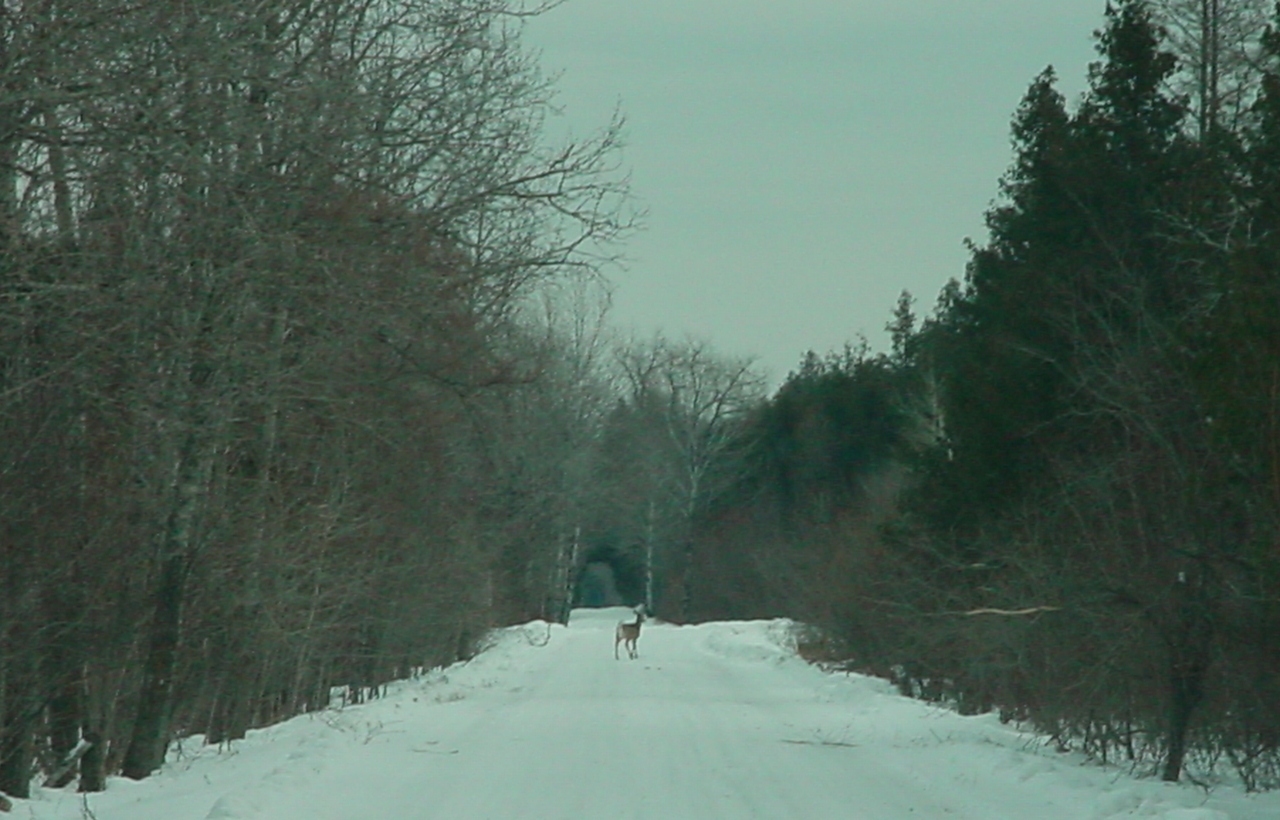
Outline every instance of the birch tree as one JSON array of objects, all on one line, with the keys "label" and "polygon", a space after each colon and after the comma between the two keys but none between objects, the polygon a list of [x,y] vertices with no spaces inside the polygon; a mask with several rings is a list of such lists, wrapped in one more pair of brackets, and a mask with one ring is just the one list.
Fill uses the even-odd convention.
[{"label": "birch tree", "polygon": [[[664,549],[668,573],[678,590],[673,609],[683,618],[690,612],[694,555],[693,524],[698,514],[734,476],[729,455],[745,415],[763,397],[764,383],[749,359],[720,356],[705,342],[694,340],[676,343],[659,336],[649,343],[633,344],[621,351],[618,362],[626,380],[629,402],[647,423],[653,455],[647,516],[669,515],[675,540]],[[654,528],[651,519],[645,529],[651,533]],[[650,559],[648,575],[654,571]]]}]

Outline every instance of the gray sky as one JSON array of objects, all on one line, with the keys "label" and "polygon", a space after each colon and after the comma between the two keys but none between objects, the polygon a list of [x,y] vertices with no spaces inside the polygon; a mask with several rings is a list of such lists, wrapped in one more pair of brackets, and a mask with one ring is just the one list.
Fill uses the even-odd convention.
[{"label": "gray sky", "polygon": [[551,130],[586,135],[606,123],[616,105],[627,115],[625,160],[649,227],[626,244],[627,269],[615,271],[614,322],[646,336],[654,331],[703,337],[725,354],[757,356],[776,384],[810,348],[825,353],[865,333],[875,350],[888,348],[883,328],[901,289],[916,295],[918,313],[928,312],[946,279],[964,276],[964,237],[985,240],[983,215],[1010,160],[1009,119],[1035,74],[1053,63],[1069,101],[1079,96],[1093,51],[1092,32],[1103,24],[1102,0],[570,0],[529,24],[525,37],[548,73],[561,72],[559,104],[565,113]]}]

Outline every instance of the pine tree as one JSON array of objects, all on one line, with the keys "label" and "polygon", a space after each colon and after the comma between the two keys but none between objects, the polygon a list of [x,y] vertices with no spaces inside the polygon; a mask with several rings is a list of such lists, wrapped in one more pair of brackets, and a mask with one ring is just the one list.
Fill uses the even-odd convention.
[{"label": "pine tree", "polygon": [[1076,410],[1069,376],[1092,345],[1134,328],[1137,314],[1153,303],[1169,311],[1181,296],[1178,261],[1161,220],[1176,198],[1176,180],[1191,158],[1180,131],[1186,108],[1164,90],[1176,61],[1160,47],[1162,33],[1140,0],[1123,0],[1108,8],[1105,28],[1096,34],[1101,60],[1090,68],[1090,88],[1076,114],[1068,113],[1051,67],[1033,81],[1012,122],[1015,161],[1001,183],[1003,202],[988,213],[989,243],[974,249],[963,296],[950,309],[932,337],[944,381],[949,457],[938,473],[952,474],[949,514],[971,519],[969,531],[984,514],[1006,508],[1043,473],[1046,455],[1072,436],[1070,421]]},{"label": "pine tree", "polygon": [[1090,91],[1080,113],[1082,122],[1100,129],[1106,137],[1111,158],[1132,172],[1141,174],[1160,164],[1160,156],[1170,148],[1180,133],[1180,127],[1186,115],[1186,102],[1169,98],[1164,89],[1177,66],[1176,58],[1162,48],[1164,32],[1155,22],[1144,0],[1118,0],[1115,6],[1107,6],[1107,26],[1097,33],[1097,49],[1104,59],[1090,66]]},{"label": "pine tree", "polygon": [[1060,280],[1066,276],[1064,261],[1087,245],[1087,229],[1069,192],[1073,149],[1071,123],[1051,67],[1034,79],[1011,124],[1016,160],[1000,184],[1004,202],[987,213],[990,243],[974,249],[963,291],[946,300],[923,341],[943,383],[942,398],[946,425],[945,458],[931,458],[917,504],[935,524],[949,531],[972,534],[986,516],[1008,502],[1039,470],[1029,433],[1057,413],[1053,398],[1059,390],[1057,360],[1064,353],[1045,317],[1059,298]]},{"label": "pine tree", "polygon": [[1247,181],[1239,199],[1249,204],[1243,223],[1249,226],[1247,235],[1231,244],[1232,254],[1217,284],[1214,308],[1207,318],[1197,349],[1199,373],[1208,405],[1214,409],[1220,430],[1244,461],[1251,463],[1255,485],[1271,489],[1266,495],[1273,527],[1280,523],[1280,274],[1280,142],[1280,3],[1273,24],[1262,37],[1260,90],[1251,110],[1252,122],[1245,136],[1244,170]]},{"label": "pine tree", "polygon": [[909,357],[909,349],[916,325],[916,318],[912,308],[914,300],[909,291],[903,290],[895,306],[892,321],[886,325],[886,330],[890,333],[894,361],[900,364],[905,363]]}]

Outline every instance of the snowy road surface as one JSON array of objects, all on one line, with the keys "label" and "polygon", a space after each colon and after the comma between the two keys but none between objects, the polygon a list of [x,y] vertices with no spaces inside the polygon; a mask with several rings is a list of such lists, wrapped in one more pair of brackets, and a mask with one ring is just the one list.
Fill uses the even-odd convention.
[{"label": "snowy road surface", "polygon": [[535,624],[498,633],[495,645],[473,660],[394,687],[386,698],[366,705],[304,717],[260,731],[225,751],[188,740],[162,772],[140,783],[114,779],[105,793],[82,799],[67,791],[43,790],[15,807],[15,817],[42,820],[393,820],[494,818],[826,818],[990,820],[1095,820],[1138,817],[1165,820],[1275,820],[1280,817],[1280,795],[1249,796],[1227,786],[1211,791],[1132,778],[1122,771],[1101,769],[1044,748],[988,716],[962,717],[898,696],[883,682],[861,677],[824,674],[786,651],[787,626],[780,622],[723,623],[686,627],[647,623],[639,640],[640,660],[614,660],[612,631],[626,610],[577,610],[568,627]]}]

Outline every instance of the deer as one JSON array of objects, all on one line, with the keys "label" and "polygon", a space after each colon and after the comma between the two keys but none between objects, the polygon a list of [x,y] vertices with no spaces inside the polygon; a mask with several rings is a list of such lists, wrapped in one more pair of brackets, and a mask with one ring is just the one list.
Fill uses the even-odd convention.
[{"label": "deer", "polygon": [[631,623],[621,622],[617,626],[615,634],[615,660],[619,659],[618,645],[623,645],[631,659],[636,659],[638,655],[636,645],[644,618],[642,609],[637,608],[635,621]]}]

